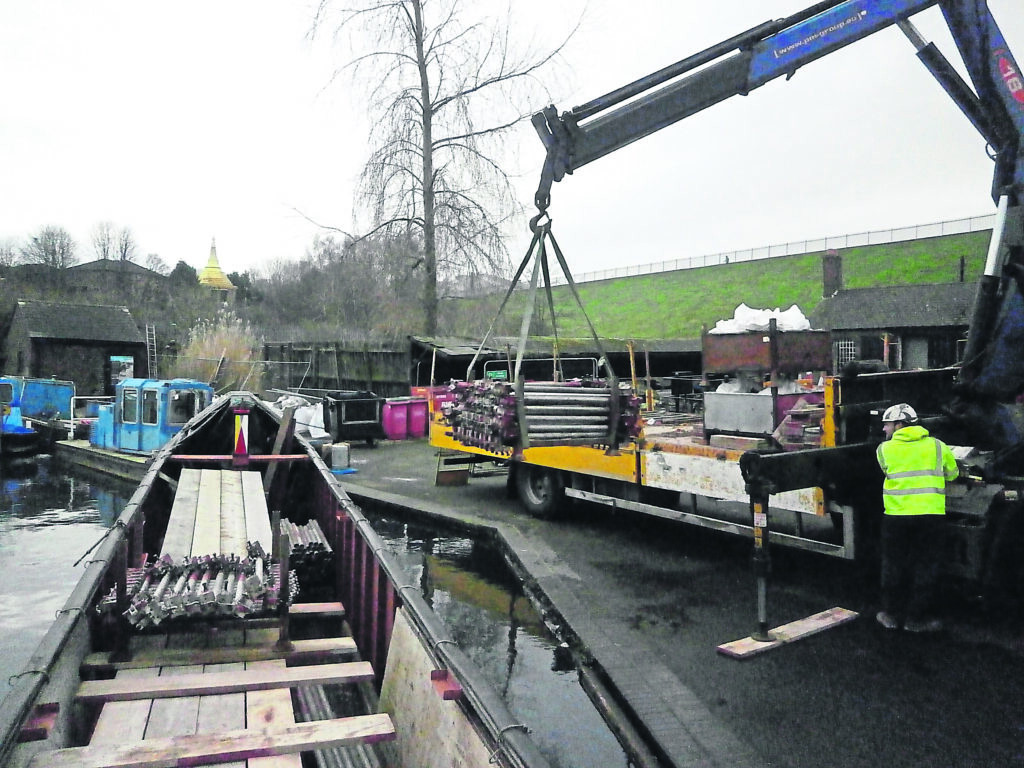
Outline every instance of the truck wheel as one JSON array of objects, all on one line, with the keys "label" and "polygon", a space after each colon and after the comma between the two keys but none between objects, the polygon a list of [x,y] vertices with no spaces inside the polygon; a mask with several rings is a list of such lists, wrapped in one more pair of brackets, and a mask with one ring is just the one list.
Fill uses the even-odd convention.
[{"label": "truck wheel", "polygon": [[531,516],[542,518],[552,518],[558,510],[563,497],[563,484],[559,473],[550,469],[528,465],[518,465],[516,473],[516,486],[521,502]]}]

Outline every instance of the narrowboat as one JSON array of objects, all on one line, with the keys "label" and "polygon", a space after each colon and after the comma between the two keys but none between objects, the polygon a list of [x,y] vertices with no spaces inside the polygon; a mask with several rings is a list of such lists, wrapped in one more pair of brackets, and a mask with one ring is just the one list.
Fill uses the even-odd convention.
[{"label": "narrowboat", "polygon": [[97,401],[110,402],[110,397],[78,397],[74,382],[52,378],[48,379],[9,375],[0,377],[0,388],[10,391],[10,396],[19,402],[23,424],[38,433],[40,452],[51,451],[57,440],[87,437],[93,418]]},{"label": "narrowboat", "polygon": [[9,461],[23,460],[36,454],[40,448],[40,441],[38,432],[26,424],[22,415],[20,395],[21,391],[17,381],[9,377],[0,377],[0,460]]},{"label": "narrowboat", "polygon": [[126,378],[117,383],[113,401],[97,405],[87,438],[60,440],[55,445],[55,452],[59,458],[79,466],[134,482],[141,480],[150,458],[193,417],[213,402],[214,390],[208,384],[185,378],[165,379]]},{"label": "narrowboat", "polygon": [[[548,765],[524,729],[458,646],[308,440],[296,432],[292,408],[278,410],[249,392],[221,395],[191,419],[154,455],[141,482],[114,525],[95,547],[78,584],[0,706],[0,766],[171,766],[222,763],[255,766],[363,765],[426,768],[455,765],[542,768]],[[317,568],[301,568],[313,555],[321,559]]]}]

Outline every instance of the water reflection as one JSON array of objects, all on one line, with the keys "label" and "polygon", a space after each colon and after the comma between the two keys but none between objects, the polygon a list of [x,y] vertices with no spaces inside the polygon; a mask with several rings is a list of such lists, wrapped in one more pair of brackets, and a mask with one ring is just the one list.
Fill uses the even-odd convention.
[{"label": "water reflection", "polygon": [[581,768],[595,766],[628,766],[627,758],[580,686],[577,671],[533,604],[523,593],[521,584],[507,566],[500,552],[485,542],[443,533],[422,525],[364,510],[404,571],[418,584],[423,596],[445,623],[453,638],[503,696],[511,712],[529,726],[534,741],[555,768]]}]

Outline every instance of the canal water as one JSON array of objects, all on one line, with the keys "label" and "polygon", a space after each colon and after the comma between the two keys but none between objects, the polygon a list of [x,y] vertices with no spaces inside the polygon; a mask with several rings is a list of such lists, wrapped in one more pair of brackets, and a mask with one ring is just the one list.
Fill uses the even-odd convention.
[{"label": "canal water", "polygon": [[[628,767],[628,759],[584,693],[570,659],[565,658],[557,641],[495,549],[480,542],[365,510],[397,560],[447,626],[452,635],[493,686],[503,695],[513,715],[529,727],[532,737],[554,768]],[[69,467],[46,455],[22,468],[0,467],[0,628],[0,699],[9,691],[11,678],[24,670],[37,645],[83,572],[90,549],[114,522],[134,490],[134,485]]]},{"label": "canal water", "polygon": [[519,581],[506,564],[501,553],[491,545],[408,520],[387,516],[371,507],[363,511],[395,557],[461,647],[504,698],[512,714],[527,725],[538,748],[555,768],[626,767],[630,762],[582,688],[575,666],[524,592]]},{"label": "canal water", "polygon": [[24,670],[36,647],[83,573],[88,561],[87,552],[114,522],[134,490],[133,484],[70,470],[48,455],[40,455],[34,462],[13,466],[0,463],[0,575],[0,680],[0,697],[10,691],[10,679]]}]

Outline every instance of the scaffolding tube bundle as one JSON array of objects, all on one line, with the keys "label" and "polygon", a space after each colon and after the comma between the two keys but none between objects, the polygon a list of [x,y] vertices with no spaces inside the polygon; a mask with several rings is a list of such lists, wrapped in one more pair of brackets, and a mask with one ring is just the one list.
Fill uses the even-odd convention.
[{"label": "scaffolding tube bundle", "polygon": [[617,444],[637,436],[640,429],[640,400],[629,387],[612,387],[606,380],[575,380],[561,382],[528,382],[518,386],[509,382],[483,380],[451,383],[454,400],[444,404],[444,415],[452,437],[462,444],[497,452],[539,445],[588,444]]}]

